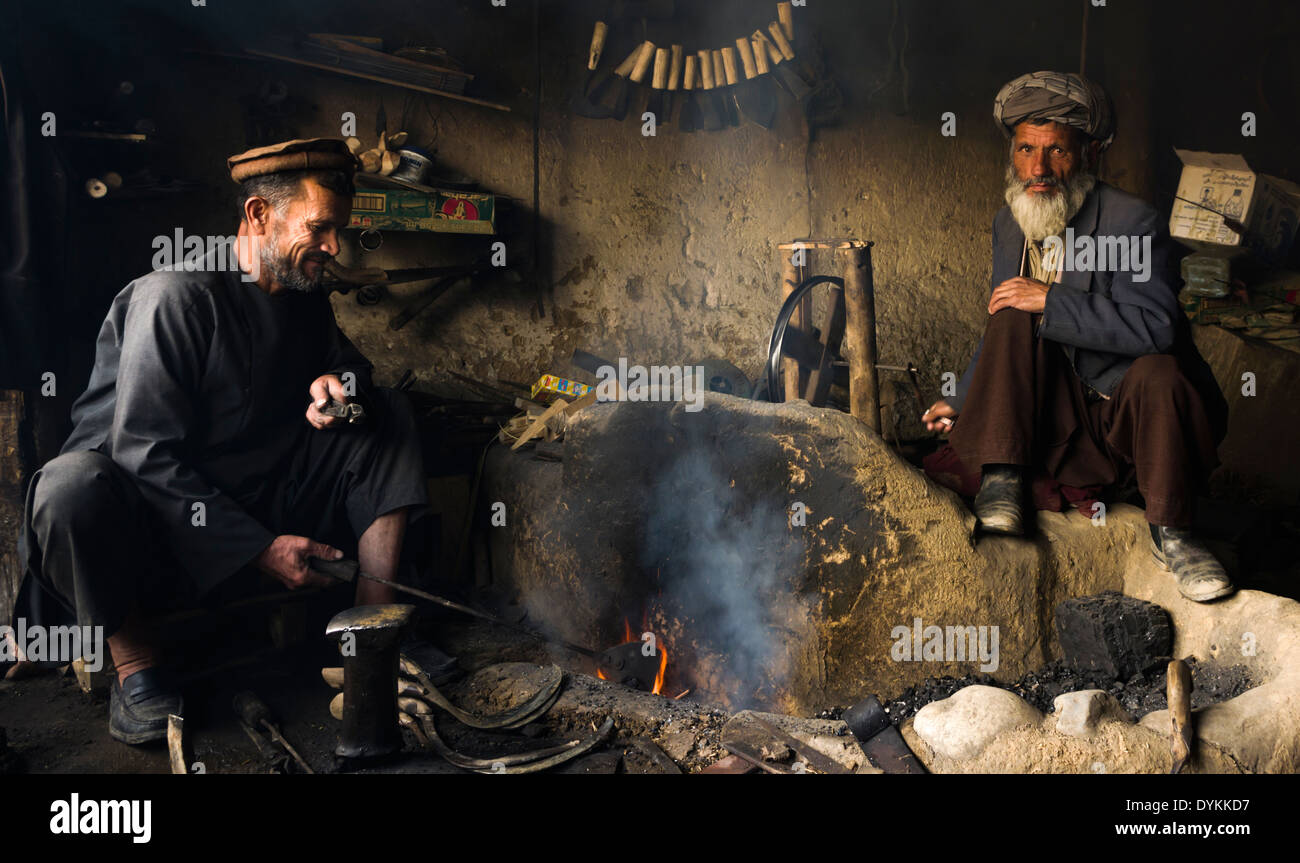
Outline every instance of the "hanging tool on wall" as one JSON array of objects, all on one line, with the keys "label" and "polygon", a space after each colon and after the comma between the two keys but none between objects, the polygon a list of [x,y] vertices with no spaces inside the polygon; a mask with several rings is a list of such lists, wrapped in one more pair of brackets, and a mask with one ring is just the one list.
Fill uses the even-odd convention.
[{"label": "hanging tool on wall", "polygon": [[776,108],[776,103],[768,87],[769,81],[758,79],[759,72],[751,41],[747,36],[735,39],[737,53],[741,61],[745,80],[737,83],[735,95],[741,111],[747,119],[766,129],[771,128]]},{"label": "hanging tool on wall", "polygon": [[716,82],[711,52],[705,48],[696,52],[699,60],[699,70],[701,86],[705,92],[700,95],[699,103],[701,111],[702,128],[709,131],[715,131],[721,129],[724,123],[724,117],[725,111],[719,94],[716,90]]},{"label": "hanging tool on wall", "polygon": [[728,124],[734,127],[739,125],[739,112],[731,91],[727,89],[727,83],[724,57],[721,49],[714,49],[709,52],[714,82],[717,93],[717,102],[721,107],[720,114]]},{"label": "hanging tool on wall", "polygon": [[682,104],[678,116],[678,130],[684,132],[694,132],[701,124],[697,92],[696,87],[698,58],[692,54],[685,58],[683,82]]},{"label": "hanging tool on wall", "polygon": [[684,71],[684,47],[680,44],[672,44],[670,50],[670,55],[668,79],[665,96],[665,111],[663,119],[664,124],[669,122],[673,112],[675,99],[674,98],[679,89]]},{"label": "hanging tool on wall", "polygon": [[654,56],[653,67],[651,78],[651,88],[646,101],[645,112],[654,115],[656,125],[666,122],[667,118],[664,111],[664,95],[667,83],[669,64],[669,51],[664,48],[656,48]]}]

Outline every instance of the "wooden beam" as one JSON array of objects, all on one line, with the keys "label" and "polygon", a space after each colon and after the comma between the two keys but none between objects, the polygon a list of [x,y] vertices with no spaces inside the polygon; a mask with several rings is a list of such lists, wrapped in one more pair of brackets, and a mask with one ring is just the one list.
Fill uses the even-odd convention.
[{"label": "wooden beam", "polygon": [[843,351],[849,364],[850,380],[850,414],[868,424],[878,435],[881,430],[879,388],[873,282],[870,253],[870,242],[843,249],[846,314],[846,325]]}]

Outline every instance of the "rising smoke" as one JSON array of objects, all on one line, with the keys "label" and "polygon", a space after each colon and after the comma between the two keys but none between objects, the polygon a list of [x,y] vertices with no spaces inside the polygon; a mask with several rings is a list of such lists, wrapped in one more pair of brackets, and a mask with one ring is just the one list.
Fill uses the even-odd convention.
[{"label": "rising smoke", "polygon": [[783,575],[797,562],[783,506],[775,500],[750,505],[753,496],[740,494],[720,471],[704,445],[691,446],[669,466],[651,491],[642,566],[659,571],[660,605],[668,615],[687,621],[701,659],[707,654],[723,677],[726,692],[714,692],[736,708],[759,702],[758,693],[783,686],[788,664],[781,626],[772,613],[785,603],[775,601],[787,580]]}]

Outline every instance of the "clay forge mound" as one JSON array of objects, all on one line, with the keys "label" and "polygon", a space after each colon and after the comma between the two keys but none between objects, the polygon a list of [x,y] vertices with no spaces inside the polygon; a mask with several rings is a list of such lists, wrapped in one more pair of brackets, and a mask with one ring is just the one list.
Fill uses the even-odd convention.
[{"label": "clay forge mound", "polygon": [[[1065,599],[1116,589],[1155,602],[1170,611],[1175,627],[1175,655],[1211,660],[1242,641],[1240,607],[1269,613],[1255,624],[1255,655],[1226,658],[1246,664],[1261,686],[1210,710],[1223,711],[1292,673],[1279,657],[1300,647],[1300,605],[1250,590],[1208,607],[1191,607],[1150,559],[1141,510],[1113,506],[1102,525],[1076,514],[1040,514],[1033,538],[972,537],[974,518],[955,494],[932,483],[859,421],[841,412],[794,403],[768,405],[709,392],[699,412],[678,403],[614,403],[593,406],[572,418],[558,463],[494,448],[485,471],[484,499],[506,504],[507,526],[490,531],[492,581],[526,607],[531,624],[577,643],[604,646],[650,637],[669,657],[661,692],[737,709],[754,708],[805,716],[873,694],[883,696],[936,676],[982,672],[1007,682],[1060,656],[1051,613]],[[1296,734],[1266,761],[1295,759]]]}]

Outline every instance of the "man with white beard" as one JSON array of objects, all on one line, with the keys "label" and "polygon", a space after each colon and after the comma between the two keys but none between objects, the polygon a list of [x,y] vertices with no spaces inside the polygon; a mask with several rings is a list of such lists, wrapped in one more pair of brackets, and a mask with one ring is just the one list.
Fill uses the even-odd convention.
[{"label": "man with white beard", "polygon": [[[1134,475],[1145,502],[1155,558],[1175,575],[1181,594],[1201,603],[1230,594],[1234,589],[1221,564],[1191,531],[1194,497],[1218,462],[1216,448],[1226,432],[1226,403],[1208,366],[1196,350],[1179,303],[1176,253],[1157,211],[1143,201],[1098,180],[1093,172],[1100,154],[1114,138],[1113,110],[1105,90],[1079,75],[1038,71],[1010,81],[998,94],[993,114],[1011,141],[1004,206],[994,218],[992,290],[984,339],[952,396],[935,403],[922,417],[930,430],[951,431],[951,447],[965,469],[981,473],[973,509],[983,532],[1022,535],[1026,478],[1041,470],[1065,487],[1113,486]],[[1103,249],[1134,254],[1098,254]]]}]

